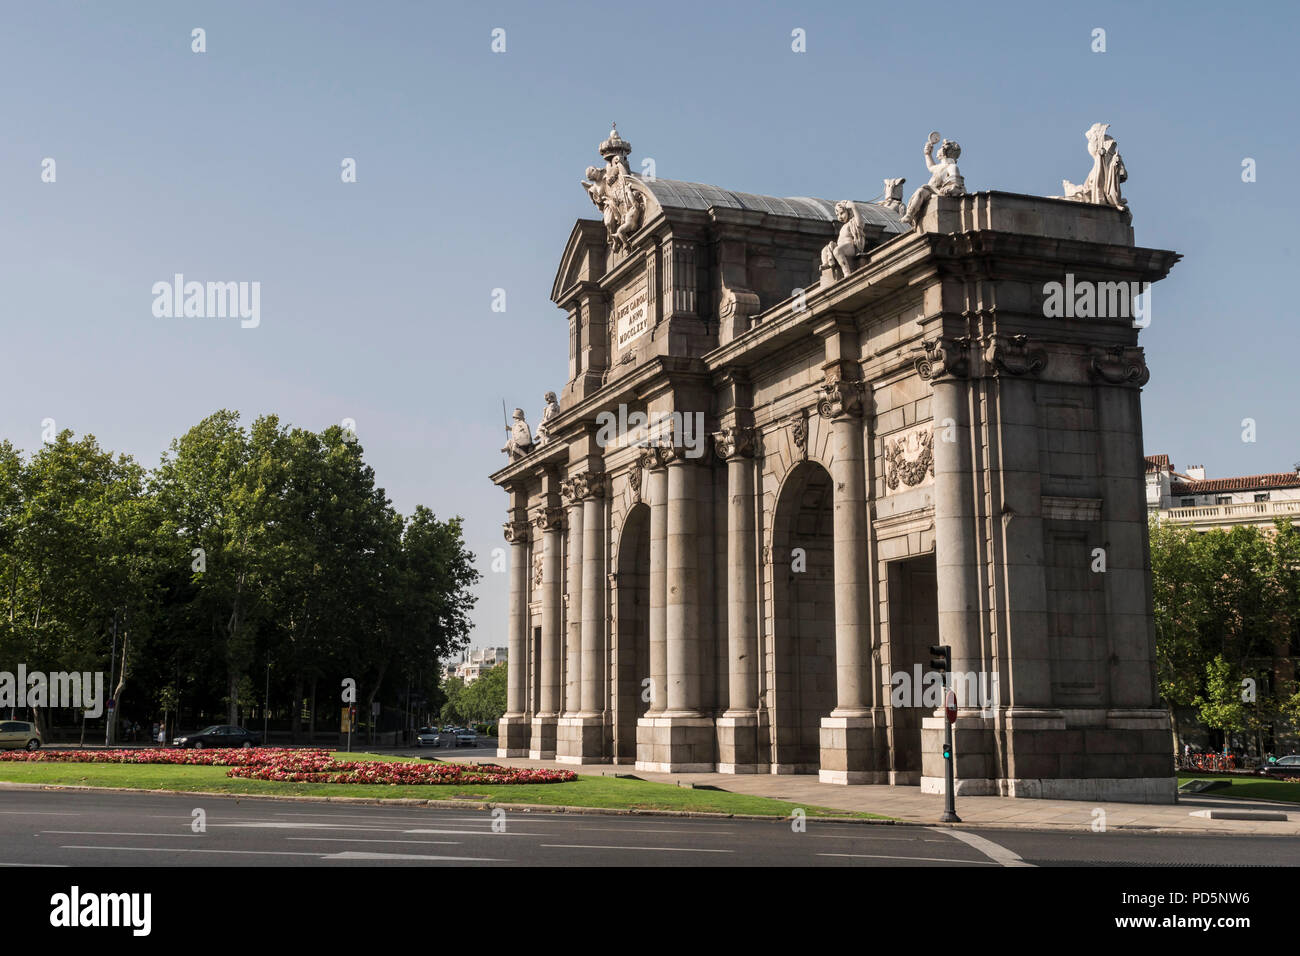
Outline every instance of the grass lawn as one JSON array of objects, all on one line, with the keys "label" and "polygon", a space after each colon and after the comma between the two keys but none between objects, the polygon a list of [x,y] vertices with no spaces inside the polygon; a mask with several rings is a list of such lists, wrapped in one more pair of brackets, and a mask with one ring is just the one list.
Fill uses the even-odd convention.
[{"label": "grass lawn", "polygon": [[1250,778],[1210,773],[1199,773],[1191,774],[1180,772],[1178,782],[1180,786],[1191,780],[1222,780],[1231,782],[1231,787],[1212,790],[1208,795],[1248,799],[1259,799],[1300,803],[1300,783],[1292,783],[1260,777]]},{"label": "grass lawn", "polygon": [[[89,786],[247,794],[362,797],[376,799],[411,798],[430,800],[459,800],[615,809],[650,809],[698,811],[786,817],[798,807],[811,816],[889,819],[880,815],[795,804],[762,797],[718,791],[689,789],[655,782],[586,775],[567,783],[520,785],[388,785],[289,783],[226,777],[226,767],[201,766],[0,762],[0,781],[67,786]],[[415,759],[374,754],[337,752],[337,759],[384,760]]]}]

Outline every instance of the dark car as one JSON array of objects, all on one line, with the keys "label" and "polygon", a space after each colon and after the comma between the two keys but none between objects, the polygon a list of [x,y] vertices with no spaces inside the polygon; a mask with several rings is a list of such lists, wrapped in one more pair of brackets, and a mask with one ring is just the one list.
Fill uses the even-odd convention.
[{"label": "dark car", "polygon": [[262,744],[261,735],[233,725],[214,725],[197,732],[176,737],[172,741],[173,747],[198,749],[213,748],[248,748]]},{"label": "dark car", "polygon": [[1272,777],[1293,777],[1300,778],[1300,755],[1289,755],[1278,758],[1275,763],[1266,764],[1258,770],[1260,775]]}]

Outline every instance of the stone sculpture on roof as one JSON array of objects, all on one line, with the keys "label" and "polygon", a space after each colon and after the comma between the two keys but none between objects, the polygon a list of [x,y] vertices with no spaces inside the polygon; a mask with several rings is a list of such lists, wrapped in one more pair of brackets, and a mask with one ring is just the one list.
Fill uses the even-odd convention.
[{"label": "stone sculpture on roof", "polygon": [[617,251],[627,248],[629,236],[640,226],[643,217],[645,198],[636,188],[638,183],[627,162],[627,157],[631,150],[631,144],[620,137],[614,124],[608,139],[600,144],[599,151],[606,161],[604,169],[592,166],[586,169],[586,180],[582,183],[593,203],[601,210],[611,246]]},{"label": "stone sculpture on roof", "polygon": [[[939,132],[931,132],[923,149],[926,165],[931,174],[931,179],[914,193],[901,220],[915,228],[920,228],[920,221],[932,196],[965,196],[964,180],[956,163],[962,152],[958,143],[944,139],[941,144]],[[938,162],[931,158],[937,144]]]},{"label": "stone sculpture on roof", "polygon": [[506,444],[501,450],[506,453],[510,461],[514,461],[525,456],[533,450],[534,444],[531,430],[526,422],[523,410],[517,407],[513,414],[513,423],[510,428],[510,436]]},{"label": "stone sculpture on roof", "polygon": [[555,391],[547,391],[544,396],[545,405],[537,431],[536,444],[540,446],[548,444],[552,440],[549,423],[552,418],[559,414],[560,410]]},{"label": "stone sculpture on roof", "polygon": [[1064,197],[1056,197],[1077,201],[1111,206],[1127,212],[1127,201],[1121,195],[1120,186],[1128,177],[1115,140],[1107,134],[1110,124],[1096,123],[1084,133],[1088,143],[1088,152],[1093,158],[1093,166],[1083,184],[1077,185],[1067,180],[1062,181]]},{"label": "stone sculpture on roof", "polygon": [[901,217],[905,210],[905,206],[902,200],[902,186],[906,182],[905,178],[884,179],[884,197],[875,203],[888,209]]},{"label": "stone sculpture on roof", "polygon": [[835,208],[836,219],[842,224],[837,238],[827,243],[823,249],[821,258],[823,269],[831,268],[836,279],[852,273],[858,264],[858,257],[865,253],[868,242],[864,219],[853,200],[836,201]]}]

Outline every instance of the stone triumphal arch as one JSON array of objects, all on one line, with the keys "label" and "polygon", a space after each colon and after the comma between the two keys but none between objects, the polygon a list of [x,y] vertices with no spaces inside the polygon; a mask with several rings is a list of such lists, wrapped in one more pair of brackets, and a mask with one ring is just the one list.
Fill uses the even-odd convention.
[{"label": "stone triumphal arch", "polygon": [[[1132,297],[1168,274],[1178,255],[1135,245],[1116,143],[1099,123],[1086,134],[1094,166],[1083,186],[1063,182],[1064,198],[969,190],[957,165],[961,147],[932,133],[925,146],[926,180],[904,205],[902,178],[885,180],[884,199],[870,202],[770,197],[631,173],[628,142],[613,130],[583,182],[599,217],[577,220],[562,255],[551,298],[568,315],[569,363],[565,387],[548,400],[536,435],[518,410],[496,483],[507,492],[511,561],[508,712],[500,721],[500,754],[678,772],[817,773],[824,782],[943,786],[942,715],[928,648],[950,645],[958,704],[954,749],[958,792],[1170,801],[1174,792],[1168,719],[1156,696],[1139,396],[1149,374],[1138,341],[1143,305]],[[1087,308],[1060,308],[1062,289]]]}]

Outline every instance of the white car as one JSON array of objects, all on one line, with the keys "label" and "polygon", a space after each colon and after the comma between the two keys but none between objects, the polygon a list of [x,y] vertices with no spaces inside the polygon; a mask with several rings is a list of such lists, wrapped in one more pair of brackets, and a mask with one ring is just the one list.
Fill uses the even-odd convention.
[{"label": "white car", "polygon": [[25,749],[29,751],[34,751],[40,748],[42,744],[41,735],[35,724],[29,722],[15,721],[1,721],[0,726],[0,749]]},{"label": "white car", "polygon": [[414,744],[416,747],[431,746],[437,746],[439,731],[435,728],[429,727],[425,727],[420,729],[416,732]]}]

